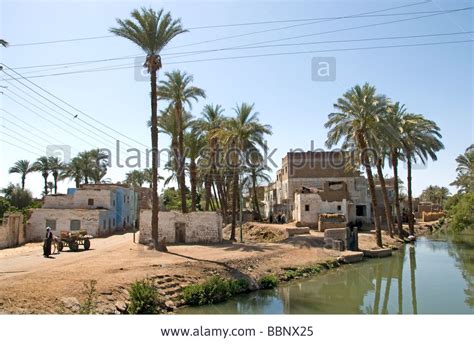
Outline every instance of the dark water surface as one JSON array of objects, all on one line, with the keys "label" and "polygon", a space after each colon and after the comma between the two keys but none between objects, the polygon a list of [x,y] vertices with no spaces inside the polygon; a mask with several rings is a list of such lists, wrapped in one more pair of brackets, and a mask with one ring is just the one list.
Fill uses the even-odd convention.
[{"label": "dark water surface", "polygon": [[442,314],[452,313],[474,314],[474,234],[438,238],[420,238],[415,245],[407,245],[399,251],[394,252],[392,257],[383,259],[370,260],[332,270],[313,278],[284,284],[273,290],[258,291],[236,297],[224,303],[197,307],[188,307],[181,309],[177,313],[192,314],[289,314],[386,313],[395,314],[399,313]]}]

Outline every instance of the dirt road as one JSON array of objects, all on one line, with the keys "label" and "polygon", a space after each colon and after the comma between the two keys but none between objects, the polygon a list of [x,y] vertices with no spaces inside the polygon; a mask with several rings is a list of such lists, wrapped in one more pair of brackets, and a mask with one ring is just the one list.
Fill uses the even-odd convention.
[{"label": "dirt road", "polygon": [[[227,276],[245,276],[256,279],[262,274],[270,271],[277,272],[286,266],[297,266],[337,259],[341,253],[321,248],[322,237],[316,233],[306,236],[297,237],[285,242],[252,244],[226,243],[215,245],[186,245],[168,246],[169,253],[162,253],[151,250],[145,246],[133,243],[132,233],[97,239],[93,239],[90,251],[70,252],[66,249],[60,254],[54,254],[50,259],[42,257],[42,245],[38,243],[27,244],[17,248],[0,250],[0,312],[11,313],[51,313],[64,311],[63,304],[67,298],[74,298],[78,301],[85,297],[84,284],[92,280],[97,281],[97,291],[106,307],[104,311],[109,312],[115,310],[113,304],[118,300],[123,300],[127,289],[133,281],[147,277],[161,278],[162,286],[161,294],[168,299],[173,299],[180,288],[184,286],[215,274]],[[372,235],[368,235],[367,243],[373,242]]]}]

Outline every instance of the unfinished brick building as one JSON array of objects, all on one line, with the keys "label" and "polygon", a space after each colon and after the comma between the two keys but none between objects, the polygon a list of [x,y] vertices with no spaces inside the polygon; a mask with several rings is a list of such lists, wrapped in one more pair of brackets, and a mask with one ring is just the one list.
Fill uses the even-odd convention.
[{"label": "unfinished brick building", "polygon": [[[268,185],[264,192],[265,218],[283,213],[288,221],[294,220],[310,225],[316,224],[319,213],[337,213],[344,214],[348,221],[355,221],[370,222],[371,212],[367,181],[358,170],[350,169],[348,163],[350,159],[345,152],[332,152],[315,151],[311,152],[289,152],[282,160],[282,167],[277,172],[276,181]],[[311,190],[303,192],[303,187]]]}]

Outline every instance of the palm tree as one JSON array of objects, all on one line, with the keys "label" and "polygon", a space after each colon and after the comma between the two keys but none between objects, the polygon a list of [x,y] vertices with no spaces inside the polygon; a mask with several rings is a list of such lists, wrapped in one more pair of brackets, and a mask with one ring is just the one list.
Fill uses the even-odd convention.
[{"label": "palm tree", "polygon": [[89,184],[91,180],[94,183],[100,183],[105,176],[107,172],[108,160],[108,156],[105,152],[98,149],[81,152],[77,155],[82,166],[82,171],[85,184]]},{"label": "palm tree", "polygon": [[186,200],[185,171],[184,135],[184,120],[183,122],[184,106],[187,105],[190,109],[192,106],[192,101],[197,101],[199,97],[205,98],[206,96],[204,90],[200,88],[191,85],[193,78],[192,76],[178,70],[176,70],[165,74],[166,79],[161,81],[157,89],[157,95],[160,100],[166,100],[170,102],[170,107],[174,110],[174,114],[176,118],[176,122],[178,135],[178,147],[179,151],[178,162],[178,182],[181,194],[182,212],[187,213]]},{"label": "palm tree", "polygon": [[368,152],[369,148],[368,143],[371,139],[374,139],[379,131],[380,124],[383,120],[382,116],[386,111],[387,101],[385,96],[377,94],[375,88],[367,83],[362,86],[357,85],[345,93],[342,98],[338,99],[334,106],[338,112],[331,113],[325,127],[330,128],[326,145],[331,148],[343,139],[342,149],[356,148],[359,154],[361,163],[365,168],[368,180],[374,218],[377,245],[382,248],[382,242],[380,222],[376,199],[374,178],[372,172],[370,158]]},{"label": "palm tree", "polygon": [[[145,168],[144,170],[143,168],[144,181],[150,185],[150,188],[152,188],[153,176],[152,169],[150,168]],[[158,179],[163,178],[159,176]]]},{"label": "palm tree", "polygon": [[251,195],[253,200],[254,210],[259,222],[262,218],[260,208],[260,203],[258,199],[258,184],[263,182],[267,184],[271,182],[271,178],[267,173],[270,169],[269,167],[264,165],[262,155],[257,150],[249,157],[250,161],[248,169],[248,177],[244,178],[249,182],[249,192],[251,189],[252,193]]},{"label": "palm tree", "polygon": [[26,160],[19,160],[9,169],[9,173],[17,173],[21,174],[21,185],[22,189],[25,189],[25,183],[26,177],[29,173],[34,172],[34,168],[30,161]]},{"label": "palm tree", "polygon": [[449,198],[450,193],[447,187],[441,187],[434,185],[429,185],[428,187],[423,190],[420,196],[420,200],[423,201],[428,201],[434,203],[434,204],[443,205],[445,201]]},{"label": "palm tree", "polygon": [[220,138],[227,148],[228,154],[230,154],[231,163],[226,163],[226,166],[232,168],[232,226],[230,239],[235,241],[235,235],[237,208],[237,204],[239,193],[239,174],[243,163],[242,162],[245,157],[244,152],[258,146],[265,149],[264,134],[272,134],[270,125],[261,124],[258,118],[258,113],[254,111],[254,104],[243,103],[234,107],[235,116],[226,120],[223,128],[217,130]]},{"label": "palm tree", "polygon": [[174,37],[187,31],[182,27],[180,19],[173,20],[170,13],[164,13],[162,9],[157,12],[152,9],[143,8],[139,11],[134,9],[131,14],[132,19],[121,20],[117,19],[118,27],[109,29],[112,33],[125,38],[133,42],[145,51],[146,55],[145,66],[150,75],[151,91],[151,120],[152,124],[151,129],[152,155],[152,215],[151,219],[152,229],[152,237],[156,251],[160,248],[158,240],[158,213],[159,209],[158,186],[158,134],[157,111],[157,73],[162,66],[162,62],[160,54],[162,50]]},{"label": "palm tree", "polygon": [[60,160],[58,157],[50,156],[52,157],[49,157],[50,164],[50,168],[53,176],[54,182],[54,194],[57,194],[57,184],[59,176],[61,171],[64,170],[65,166]]},{"label": "palm tree", "polygon": [[460,155],[456,158],[457,166],[456,170],[457,174],[456,180],[450,184],[458,187],[458,188],[461,193],[474,192],[474,143],[466,149],[465,153]]},{"label": "palm tree", "polygon": [[402,120],[402,139],[404,155],[407,165],[407,183],[408,205],[408,217],[409,231],[410,235],[414,235],[414,220],[413,209],[412,186],[412,163],[418,160],[425,164],[428,159],[437,160],[436,152],[445,148],[440,139],[441,139],[440,128],[432,121],[425,118],[421,115],[415,114],[405,114]]},{"label": "palm tree", "polygon": [[401,137],[402,120],[406,113],[405,106],[397,102],[393,104],[390,104],[387,110],[386,120],[390,125],[392,130],[397,138],[397,141],[391,141],[389,145],[390,150],[389,157],[389,162],[393,170],[394,188],[394,200],[397,219],[397,233],[400,237],[404,236],[403,233],[402,217],[400,203],[400,191],[398,171],[398,163],[402,158],[402,153],[400,149],[402,146],[399,140]]},{"label": "palm tree", "polygon": [[227,210],[226,204],[222,199],[222,179],[219,177],[216,165],[216,155],[218,144],[218,139],[215,135],[216,130],[221,128],[226,119],[224,115],[224,110],[221,105],[208,104],[204,106],[202,113],[202,118],[197,120],[194,126],[201,131],[207,140],[207,150],[208,148],[207,160],[203,161],[203,167],[201,168],[201,172],[205,172],[205,211],[208,211],[212,200],[212,196],[211,189],[217,185],[218,194],[215,198],[220,200],[221,212],[224,214]]},{"label": "palm tree", "polygon": [[84,162],[79,157],[75,157],[66,165],[61,173],[60,172],[59,178],[60,180],[71,179],[75,181],[75,188],[79,188],[82,181],[84,177]]},{"label": "palm tree", "polygon": [[145,181],[145,175],[143,171],[137,170],[133,170],[127,173],[126,174],[126,178],[125,182],[135,188],[137,188],[142,187]]},{"label": "palm tree", "polygon": [[197,160],[206,144],[206,139],[197,129],[193,128],[190,132],[185,133],[185,145],[187,150],[186,154],[190,160],[189,166],[189,170],[191,189],[191,210],[196,212],[197,189],[198,175]]},{"label": "palm tree", "polygon": [[44,195],[48,195],[48,177],[51,171],[50,161],[48,157],[46,156],[42,156],[33,164],[34,170],[35,171],[40,172],[44,180]]}]

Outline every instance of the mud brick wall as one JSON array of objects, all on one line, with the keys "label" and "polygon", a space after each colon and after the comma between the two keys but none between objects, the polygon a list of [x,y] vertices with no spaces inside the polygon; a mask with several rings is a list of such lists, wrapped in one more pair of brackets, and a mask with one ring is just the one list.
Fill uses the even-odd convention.
[{"label": "mud brick wall", "polygon": [[[159,239],[161,240],[166,237],[166,243],[176,243],[176,223],[183,223],[185,226],[185,243],[217,243],[222,241],[222,219],[220,215],[214,212],[193,212],[185,214],[173,211],[167,212],[159,212]],[[151,210],[142,210],[140,213],[140,235],[139,242],[143,244],[148,244],[152,241],[151,234]]]}]

